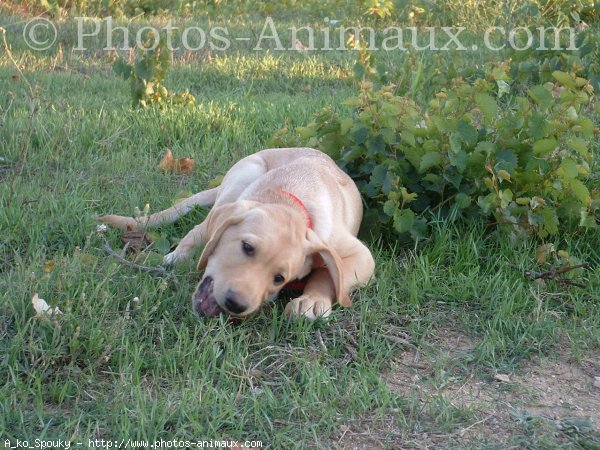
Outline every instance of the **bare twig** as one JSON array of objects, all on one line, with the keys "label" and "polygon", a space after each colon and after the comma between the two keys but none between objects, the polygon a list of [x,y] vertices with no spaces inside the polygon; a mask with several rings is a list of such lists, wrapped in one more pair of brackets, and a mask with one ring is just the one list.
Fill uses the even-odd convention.
[{"label": "bare twig", "polygon": [[538,273],[535,276],[531,275],[534,279],[550,279],[554,278],[558,275],[580,268],[586,268],[586,269],[590,267],[589,263],[585,262],[583,263],[571,266],[564,266],[553,268],[549,270],[544,272]]},{"label": "bare twig", "polygon": [[588,287],[588,286],[582,283],[575,282],[575,281],[563,278],[559,278],[557,281],[562,285],[580,287],[578,288],[584,289]]},{"label": "bare twig", "polygon": [[[523,274],[533,280],[543,279],[544,280],[554,280],[563,285],[568,286],[575,286],[584,289],[588,287],[586,284],[577,282],[563,277],[561,275],[573,270],[581,268],[586,269],[590,269],[590,264],[586,262],[576,265],[555,267],[543,272],[537,272],[533,270],[524,270]],[[518,270],[522,269],[515,264],[510,264],[511,267]]]},{"label": "bare twig", "polygon": [[160,276],[168,278],[172,282],[177,285],[178,282],[174,275],[161,266],[154,266],[154,267],[142,265],[136,263],[128,260],[119,254],[114,250],[112,248],[105,238],[105,242],[103,246],[104,250],[121,264],[128,267],[147,272],[151,274]]}]

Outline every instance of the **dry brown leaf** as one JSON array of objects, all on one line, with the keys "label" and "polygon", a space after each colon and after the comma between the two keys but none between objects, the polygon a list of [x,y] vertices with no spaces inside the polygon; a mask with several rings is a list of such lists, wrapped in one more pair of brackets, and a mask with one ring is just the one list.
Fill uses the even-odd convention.
[{"label": "dry brown leaf", "polygon": [[34,309],[36,313],[36,317],[40,317],[44,315],[50,316],[61,315],[62,311],[57,307],[51,308],[44,299],[39,298],[37,292],[32,298],[32,304]]},{"label": "dry brown leaf", "polygon": [[195,165],[195,161],[190,158],[182,158],[175,160],[175,159],[170,149],[166,149],[162,159],[159,163],[157,167],[158,170],[165,172],[184,174],[188,174],[191,173]]},{"label": "dry brown leaf", "polygon": [[175,162],[174,158],[170,149],[166,148],[165,152],[163,157],[157,166],[158,170],[165,172],[173,172],[174,168]]},{"label": "dry brown leaf", "polygon": [[195,165],[195,161],[193,159],[189,158],[182,158],[175,161],[174,168],[175,173],[188,174],[192,172]]},{"label": "dry brown leaf", "polygon": [[146,232],[142,231],[127,231],[121,236],[121,240],[127,245],[127,249],[133,251],[137,253],[142,251],[152,243],[152,241]]}]

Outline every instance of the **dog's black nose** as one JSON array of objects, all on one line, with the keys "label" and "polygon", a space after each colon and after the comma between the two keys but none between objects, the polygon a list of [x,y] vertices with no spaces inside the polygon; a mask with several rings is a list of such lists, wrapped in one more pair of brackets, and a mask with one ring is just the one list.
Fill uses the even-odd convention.
[{"label": "dog's black nose", "polygon": [[225,300],[225,308],[229,311],[235,314],[240,314],[244,312],[247,308],[247,306],[242,298],[238,294],[233,291],[229,290],[226,295]]}]

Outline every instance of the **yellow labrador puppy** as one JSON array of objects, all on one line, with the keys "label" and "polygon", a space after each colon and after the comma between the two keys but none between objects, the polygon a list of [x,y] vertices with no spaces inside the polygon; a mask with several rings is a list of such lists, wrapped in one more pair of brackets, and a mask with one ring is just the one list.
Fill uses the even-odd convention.
[{"label": "yellow labrador puppy", "polygon": [[111,215],[99,217],[100,221],[119,228],[140,229],[173,222],[197,205],[205,206],[214,205],[205,220],[189,232],[172,252],[164,256],[164,262],[168,264],[190,257],[197,246],[205,246],[197,266],[205,272],[193,296],[194,309],[205,316],[215,316],[224,311],[233,316],[242,317],[253,313],[265,302],[273,298],[290,281],[308,277],[302,295],[290,301],[285,310],[288,317],[304,316],[310,319],[329,315],[334,301],[345,307],[352,305],[349,295],[354,287],[367,283],[374,272],[374,260],[368,248],[356,238],[362,216],[361,198],[355,184],[327,155],[310,148],[266,149],[240,160],[228,171],[219,187],[200,192],[163,211],[146,218],[135,218]]}]

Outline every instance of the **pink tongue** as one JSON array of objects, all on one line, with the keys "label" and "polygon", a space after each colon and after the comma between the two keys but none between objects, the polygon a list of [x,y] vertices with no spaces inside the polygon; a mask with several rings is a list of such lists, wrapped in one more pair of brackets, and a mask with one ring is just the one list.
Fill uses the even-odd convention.
[{"label": "pink tongue", "polygon": [[194,294],[194,308],[197,312],[206,317],[214,317],[220,315],[222,311],[217,303],[213,293],[213,280],[210,278],[206,278],[198,287],[196,292]]}]

